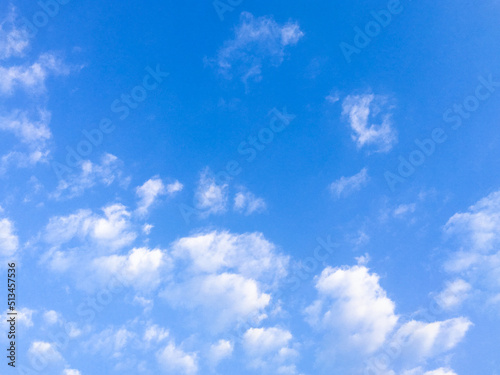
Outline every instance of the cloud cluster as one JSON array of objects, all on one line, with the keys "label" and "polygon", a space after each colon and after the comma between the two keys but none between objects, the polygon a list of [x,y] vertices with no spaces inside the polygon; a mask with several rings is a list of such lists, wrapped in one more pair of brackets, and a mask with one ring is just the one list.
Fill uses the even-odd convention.
[{"label": "cloud cluster", "polygon": [[444,232],[456,247],[445,265],[445,269],[452,275],[458,275],[461,280],[447,285],[446,289],[438,296],[439,300],[444,307],[452,307],[461,303],[474,288],[486,295],[487,300],[492,303],[499,303],[500,297],[500,191],[496,191],[485,197],[473,205],[465,212],[456,213],[449,219],[444,228]]},{"label": "cloud cluster", "polygon": [[286,47],[295,45],[303,37],[304,33],[296,22],[288,22],[284,24],[280,24],[270,17],[261,17],[257,18],[247,12],[243,12],[240,18],[240,22],[236,27],[234,31],[234,38],[225,42],[223,46],[219,51],[215,60],[220,73],[225,77],[230,78],[234,75],[238,76],[245,84],[251,79],[258,82],[261,79],[262,69],[265,63],[274,66],[279,66],[284,60]]},{"label": "cloud cluster", "polygon": [[72,214],[65,216],[57,216],[50,219],[44,231],[44,240],[48,243],[55,247],[59,247],[64,244],[69,244],[73,239],[78,241],[77,245],[82,246],[82,244],[90,245],[94,254],[113,252],[130,244],[137,236],[133,230],[130,220],[131,214],[123,204],[112,204],[102,208],[102,214],[98,214],[94,213],[90,210],[79,210]]},{"label": "cloud cluster", "polygon": [[269,305],[272,296],[265,291],[270,291],[286,274],[288,258],[278,253],[275,246],[258,233],[236,235],[226,232],[210,232],[180,239],[173,244],[171,254],[176,264],[184,269],[162,293],[163,297],[167,299],[172,305],[197,311],[204,310],[204,315],[211,323],[211,328],[215,331],[231,327],[243,320],[248,320],[252,317],[263,317],[265,308]]},{"label": "cloud cluster", "polygon": [[49,152],[48,143],[52,136],[49,126],[51,116],[49,112],[45,110],[38,110],[37,113],[38,120],[27,111],[14,110],[9,113],[0,117],[0,130],[11,134],[19,140],[20,144],[15,145],[13,149],[6,154],[1,156],[0,163],[0,174],[5,173],[9,166],[13,165],[17,167],[27,167],[32,166],[40,162],[46,162]]},{"label": "cloud cluster", "polygon": [[80,172],[68,175],[66,179],[60,180],[56,189],[50,196],[55,199],[70,198],[80,196],[87,190],[98,184],[106,186],[110,186],[113,182],[118,181],[121,186],[126,186],[130,180],[123,177],[122,166],[122,162],[115,156],[106,152],[101,158],[100,163],[93,163],[89,160],[81,161],[79,165]]},{"label": "cloud cluster", "polygon": [[14,8],[10,7],[9,12],[0,23],[0,97],[10,97],[20,90],[29,94],[30,104],[24,106],[23,110],[9,109],[0,108],[5,114],[0,117],[0,131],[12,134],[19,140],[19,144],[14,143],[13,147],[5,154],[0,156],[0,174],[5,173],[11,166],[20,167],[31,167],[40,162],[46,162],[49,153],[48,142],[52,136],[48,125],[50,121],[50,112],[42,108],[44,104],[38,103],[37,96],[46,92],[46,81],[49,76],[69,75],[70,69],[54,53],[43,53],[33,62],[11,62],[12,57],[22,58],[30,43],[28,33],[23,29],[18,28],[16,24],[17,16]]},{"label": "cloud cluster", "polygon": [[[405,323],[401,322],[402,318],[395,313],[395,305],[380,285],[378,275],[372,273],[364,266],[358,266],[335,268],[327,267],[316,280],[316,286],[319,298],[305,310],[309,323],[321,332],[325,339],[324,349],[319,353],[319,360],[328,365],[333,361],[340,365],[347,363],[349,369],[362,358],[366,365],[365,372],[377,374],[395,374],[391,367],[404,371],[412,369],[421,364],[425,364],[427,360],[452,349],[463,339],[472,322],[463,317],[429,323],[411,320]],[[379,364],[378,356],[386,357],[385,352],[397,353],[390,363]],[[357,353],[355,358],[352,353]]]}]

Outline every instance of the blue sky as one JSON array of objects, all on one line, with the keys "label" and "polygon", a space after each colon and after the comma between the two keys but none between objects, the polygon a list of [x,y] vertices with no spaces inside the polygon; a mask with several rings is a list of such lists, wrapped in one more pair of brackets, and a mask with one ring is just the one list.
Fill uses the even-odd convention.
[{"label": "blue sky", "polygon": [[[65,375],[106,374],[316,374],[439,375],[498,374],[500,370],[497,353],[500,310],[500,139],[498,129],[500,91],[499,6],[497,1],[469,4],[446,1],[271,2],[240,0],[161,2],[145,3],[45,0],[4,2],[0,8],[0,272],[6,278],[9,261],[17,264],[17,308],[16,369],[2,363],[2,373]],[[7,290],[2,289],[2,340],[7,349]]]}]

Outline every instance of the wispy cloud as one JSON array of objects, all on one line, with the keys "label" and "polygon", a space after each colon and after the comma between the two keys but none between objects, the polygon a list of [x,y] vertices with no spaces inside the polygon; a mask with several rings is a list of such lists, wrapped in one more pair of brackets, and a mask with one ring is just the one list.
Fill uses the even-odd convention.
[{"label": "wispy cloud", "polygon": [[29,37],[27,31],[16,26],[16,19],[17,17],[15,8],[11,6],[7,15],[0,23],[0,60],[4,60],[14,56],[21,56],[25,50],[29,45]]},{"label": "wispy cloud", "polygon": [[234,31],[234,38],[225,42],[223,46],[218,52],[217,57],[213,60],[216,64],[220,73],[227,78],[232,78],[234,74],[246,83],[251,79],[258,81],[261,79],[262,69],[265,64],[275,66],[279,66],[284,60],[286,47],[295,45],[302,38],[304,34],[297,23],[292,21],[282,24],[277,23],[272,17],[267,16],[256,18],[251,14],[247,12],[243,12],[240,17],[240,22],[236,27]]},{"label": "wispy cloud", "polygon": [[352,176],[348,177],[342,177],[330,185],[330,189],[333,195],[337,198],[348,195],[353,192],[360,190],[369,180],[367,168],[363,168],[360,172]]},{"label": "wispy cloud", "polygon": [[114,155],[107,153],[103,155],[99,164],[93,163],[89,160],[80,161],[80,172],[68,175],[64,180],[60,180],[56,189],[51,195],[52,198],[59,199],[65,198],[68,199],[82,195],[84,191],[93,187],[98,184],[106,186],[110,186],[113,182],[118,181],[122,187],[128,186],[129,178],[123,178],[122,166],[122,162]]},{"label": "wispy cloud", "polygon": [[247,216],[253,213],[260,213],[266,210],[267,206],[263,198],[256,197],[253,193],[246,191],[241,191],[236,194],[234,200],[234,209],[238,212],[244,213]]},{"label": "wispy cloud", "polygon": [[7,95],[11,95],[16,88],[22,88],[32,94],[40,93],[45,91],[45,81],[50,74],[57,75],[65,75],[69,74],[70,70],[61,60],[53,54],[49,53],[45,53],[40,56],[37,61],[29,65],[24,65],[4,67],[0,65],[0,94]]},{"label": "wispy cloud", "polygon": [[20,142],[20,144],[15,144],[13,148],[6,154],[1,156],[0,165],[0,174],[5,172],[11,165],[18,167],[26,167],[34,165],[40,162],[45,162],[49,154],[48,143],[52,136],[49,126],[51,115],[47,110],[37,110],[38,119],[35,119],[26,111],[15,110],[10,113],[0,117],[0,131],[4,131],[13,134]]}]

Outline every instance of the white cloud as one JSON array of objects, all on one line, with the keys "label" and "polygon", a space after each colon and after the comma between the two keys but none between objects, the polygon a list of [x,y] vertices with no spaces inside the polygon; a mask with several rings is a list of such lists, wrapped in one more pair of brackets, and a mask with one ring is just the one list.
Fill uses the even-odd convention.
[{"label": "white cloud", "polygon": [[151,231],[154,227],[154,225],[150,224],[144,224],[142,228],[142,230],[144,234],[148,235],[152,232]]},{"label": "white cloud", "polygon": [[83,344],[91,353],[116,358],[122,357],[127,346],[136,334],[123,327],[118,329],[113,328],[109,328],[91,336],[89,340]]},{"label": "white cloud", "polygon": [[354,175],[349,177],[342,177],[330,185],[330,189],[336,198],[339,198],[343,195],[347,195],[353,192],[358,191],[367,183],[369,179],[367,171],[367,168],[363,168],[361,171]]},{"label": "white cloud", "polygon": [[403,346],[403,352],[402,356],[412,361],[422,361],[452,349],[461,341],[472,324],[467,318],[461,317],[442,321],[428,323],[413,321],[406,323],[400,327],[395,335],[393,340]]},{"label": "white cloud", "polygon": [[169,285],[162,294],[174,307],[182,307],[197,311],[203,310],[204,320],[210,321],[209,330],[217,332],[236,324],[241,320],[261,315],[263,310],[270,303],[270,295],[263,292],[259,285],[256,281],[237,274],[227,273],[196,276],[185,282]]},{"label": "white cloud", "polygon": [[173,305],[189,309],[198,313],[201,307],[205,319],[210,321],[209,329],[216,331],[232,326],[242,320],[254,319],[258,320],[264,318],[264,310],[270,303],[270,294],[266,293],[281,279],[285,276],[288,258],[277,253],[275,246],[258,233],[236,235],[225,232],[210,232],[180,239],[173,244],[171,254],[178,267],[176,277],[161,294]]},{"label": "white cloud", "polygon": [[0,23],[0,60],[4,60],[14,56],[22,56],[23,52],[29,45],[29,39],[28,34],[25,30],[17,28],[15,24],[16,18],[16,14],[15,10],[12,6],[9,10],[9,14]]},{"label": "white cloud", "polygon": [[331,104],[337,103],[340,99],[338,92],[332,90],[325,98],[325,100]]},{"label": "white cloud", "polygon": [[214,178],[210,175],[211,173],[207,167],[201,174],[197,189],[195,193],[196,206],[198,209],[203,211],[202,216],[212,214],[223,213],[226,209],[228,184],[217,184]]},{"label": "white cloud", "polygon": [[[95,272],[103,284],[107,283],[112,277],[116,277],[126,285],[133,286],[135,289],[143,291],[154,289],[160,284],[161,278],[161,272],[166,263],[166,255],[159,249],[135,248],[130,251],[128,255],[115,255],[100,257],[93,260],[91,267]],[[90,279],[94,279],[96,275],[92,274]]]},{"label": "white cloud", "polygon": [[482,199],[470,207],[466,212],[456,213],[449,219],[444,228],[444,232],[456,245],[456,249],[445,264],[445,269],[452,274],[459,274],[461,279],[470,284],[472,288],[479,291],[487,298],[491,299],[490,303],[495,301],[494,296],[500,292],[500,190]]},{"label": "white cloud", "polygon": [[482,199],[478,202],[470,207],[467,212],[454,214],[448,221],[445,227],[445,232],[449,235],[457,235],[463,242],[463,246],[475,252],[482,253],[487,253],[495,249],[500,242],[500,191],[497,191]]},{"label": "white cloud", "polygon": [[404,375],[457,375],[454,371],[448,368],[439,368],[435,370],[429,371],[424,371],[421,367],[410,370],[405,371],[401,374]]},{"label": "white cloud", "polygon": [[183,190],[183,184],[176,180],[172,183],[168,184],[167,183],[166,190],[169,195],[172,195]]},{"label": "white cloud", "polygon": [[33,341],[28,351],[28,355],[33,363],[39,363],[38,361],[45,363],[54,363],[59,362],[64,359],[56,348],[56,344],[42,341]]},{"label": "white cloud", "polygon": [[63,370],[63,371],[62,375],[81,375],[81,372],[75,369],[67,369]]},{"label": "white cloud", "polygon": [[452,282],[447,282],[444,290],[436,296],[436,300],[439,305],[445,310],[453,309],[460,306],[469,296],[469,292],[471,291],[472,287],[469,283],[461,279],[457,279]]},{"label": "white cloud", "polygon": [[157,325],[150,325],[152,326],[148,326],[144,334],[144,341],[149,342],[160,342],[164,340],[169,337],[169,331],[166,329],[162,328]]},{"label": "white cloud", "polygon": [[233,354],[234,344],[230,341],[221,339],[216,343],[212,344],[210,347],[208,356],[211,367],[215,367],[220,362],[224,359],[229,357]]},{"label": "white cloud", "polygon": [[102,156],[100,164],[95,164],[88,160],[81,161],[79,167],[82,170],[77,174],[71,174],[65,180],[60,180],[55,192],[51,196],[56,199],[63,198],[71,198],[82,195],[84,191],[93,187],[99,183],[105,186],[109,186],[115,181],[119,181],[122,186],[125,186],[128,182],[128,180],[123,178],[121,168],[122,162],[114,155],[107,153]]},{"label": "white cloud", "polygon": [[378,275],[369,273],[368,269],[363,266],[355,266],[348,268],[335,268],[327,267],[317,279],[316,287],[321,297],[310,306],[306,310],[310,323],[319,328],[329,330],[336,333],[339,341],[338,346],[343,349],[354,348],[367,353],[373,352],[382,346],[388,336],[394,329],[398,321],[398,316],[394,315],[395,305],[387,296],[385,291],[380,287]]},{"label": "white cloud", "polygon": [[4,173],[11,164],[17,167],[29,167],[41,162],[46,162],[49,154],[48,143],[52,136],[49,126],[51,116],[49,112],[44,110],[39,110],[38,113],[39,120],[30,119],[30,115],[25,111],[15,110],[5,116],[0,116],[0,131],[8,132],[12,134],[20,140],[20,144],[16,144],[9,152],[1,157],[0,166],[0,174]]},{"label": "white cloud", "polygon": [[234,208],[236,211],[244,213],[246,215],[250,215],[255,212],[258,213],[265,211],[267,206],[263,198],[257,198],[253,193],[244,191],[246,192],[239,192],[235,195],[234,202]]},{"label": "white cloud", "polygon": [[413,213],[414,212],[416,208],[416,204],[412,203],[414,204],[402,204],[395,208],[393,212],[393,215],[396,217],[400,217],[404,216],[409,213]]},{"label": "white cloud", "polygon": [[450,369],[446,368],[440,368],[435,370],[426,372],[425,373],[424,375],[457,375],[455,372]]},{"label": "white cloud", "polygon": [[73,214],[66,216],[60,216],[51,218],[45,230],[44,238],[49,243],[55,245],[61,245],[77,238],[82,241],[86,239],[90,240],[91,244],[98,247],[98,252],[104,249],[114,251],[128,245],[136,238],[136,234],[131,230],[130,215],[126,207],[121,204],[112,204],[103,208],[103,216],[92,213],[90,210],[80,210]]},{"label": "white cloud", "polygon": [[9,219],[5,218],[0,220],[0,257],[11,257],[17,252],[19,244],[18,238],[15,232],[13,223]]},{"label": "white cloud", "polygon": [[147,299],[141,296],[138,296],[136,295],[133,300],[134,304],[136,304],[141,306],[144,308],[144,312],[150,312],[154,305],[154,301],[151,299]]},{"label": "white cloud", "polygon": [[[366,146],[374,146],[377,152],[388,152],[397,141],[397,136],[395,131],[392,127],[391,113],[390,112],[391,108],[387,106],[387,99],[381,96],[370,94],[364,95],[350,95],[345,98],[342,105],[343,110],[341,114],[347,118],[353,131],[352,139],[356,141],[358,148]],[[382,121],[378,125],[371,122],[376,121],[377,117]]]},{"label": "white cloud", "polygon": [[[329,366],[333,364],[342,368],[356,369],[362,362],[365,373],[393,375],[407,369],[416,369],[415,367],[452,349],[461,341],[472,324],[467,318],[463,317],[428,323],[413,320],[405,323],[400,323],[401,317],[395,313],[395,305],[380,285],[378,275],[370,272],[366,267],[358,265],[350,267],[335,268],[327,267],[316,280],[316,287],[320,297],[305,310],[307,319],[311,325],[324,335],[324,341],[318,355],[321,364]],[[394,371],[391,367],[401,369],[401,371]]]},{"label": "white cloud", "polygon": [[173,341],[164,348],[157,353],[157,360],[160,365],[165,372],[173,374],[181,374],[192,375],[198,373],[198,361],[196,353],[187,353],[174,345]]},{"label": "white cloud", "polygon": [[141,186],[136,189],[136,194],[139,196],[140,200],[138,204],[137,212],[141,215],[147,214],[149,207],[153,204],[157,197],[165,194],[166,190],[162,180],[157,176],[147,181]]},{"label": "white cloud", "polygon": [[243,346],[249,359],[249,367],[257,369],[264,373],[292,374],[296,374],[296,368],[294,362],[298,356],[298,351],[290,346],[293,336],[289,331],[276,327],[270,327],[268,328],[251,328],[246,331],[243,336]]},{"label": "white cloud", "polygon": [[59,322],[61,318],[60,314],[53,310],[49,310],[44,313],[43,317],[45,321],[48,325],[53,325]]},{"label": "white cloud", "polygon": [[14,311],[6,310],[0,317],[0,327],[3,329],[8,329],[9,325],[8,321],[9,317],[8,313],[17,312],[16,319],[16,323],[23,326],[27,328],[33,327],[34,323],[33,322],[33,315],[37,311],[27,308],[21,308]]},{"label": "white cloud", "polygon": [[277,351],[283,347],[286,347],[292,338],[292,334],[288,331],[274,327],[269,328],[251,328],[246,331],[243,337],[243,345],[248,352],[254,355],[261,355],[270,352]]},{"label": "white cloud", "polygon": [[61,60],[51,53],[46,53],[41,55],[36,62],[31,65],[14,66],[6,67],[0,66],[0,94],[8,95],[12,95],[14,91],[17,87],[21,87],[33,94],[37,94],[45,91],[45,81],[50,74],[59,75],[65,75],[69,74],[69,68],[64,65]]},{"label": "white cloud", "polygon": [[227,232],[221,232],[213,231],[179,239],[172,245],[172,254],[173,258],[189,260],[188,268],[194,273],[213,273],[227,271],[233,271],[247,277],[272,283],[277,279],[283,278],[286,274],[286,268],[288,264],[288,257],[279,254],[275,245],[265,239],[261,233],[234,234]]},{"label": "white cloud", "polygon": [[256,18],[251,14],[247,12],[242,12],[240,19],[240,23],[236,26],[234,38],[225,42],[223,46],[219,51],[215,60],[220,73],[227,78],[232,78],[233,74],[237,76],[246,84],[249,79],[256,81],[260,81],[263,65],[268,64],[274,66],[280,66],[284,59],[286,47],[295,45],[302,38],[304,34],[297,23],[290,21],[284,24],[279,24],[270,17],[262,17]]},{"label": "white cloud", "polygon": [[147,215],[149,208],[153,205],[157,198],[163,195],[167,195],[167,194],[171,196],[183,189],[183,185],[179,181],[166,185],[163,182],[158,176],[154,176],[154,177],[145,182],[144,184],[136,189],[136,193],[140,199],[138,203],[137,213],[142,216]]}]

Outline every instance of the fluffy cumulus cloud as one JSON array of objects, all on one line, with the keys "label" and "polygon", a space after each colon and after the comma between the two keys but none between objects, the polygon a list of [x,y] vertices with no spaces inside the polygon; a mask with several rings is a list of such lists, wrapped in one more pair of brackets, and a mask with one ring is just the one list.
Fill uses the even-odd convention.
[{"label": "fluffy cumulus cloud", "polygon": [[353,132],[352,138],[356,143],[359,148],[370,146],[376,151],[381,152],[388,152],[397,141],[397,137],[396,132],[392,126],[391,112],[392,108],[387,104],[388,99],[382,96],[371,94],[363,95],[351,95],[346,97],[342,104],[342,114],[348,121]]},{"label": "fluffy cumulus cloud", "polygon": [[254,213],[260,213],[266,210],[267,205],[264,199],[256,197],[253,193],[246,191],[241,191],[236,194],[234,198],[234,209],[238,212],[244,213],[246,215],[250,215]]},{"label": "fluffy cumulus cloud", "polygon": [[172,342],[167,345],[157,353],[157,360],[161,368],[168,374],[179,374],[192,375],[198,373],[198,358],[196,353],[186,353]]},{"label": "fluffy cumulus cloud", "polygon": [[48,224],[45,229],[44,238],[47,243],[54,245],[61,245],[69,242],[74,239],[78,239],[81,242],[87,240],[98,247],[96,250],[101,251],[105,250],[114,251],[128,245],[136,238],[136,234],[131,228],[130,213],[124,205],[120,204],[114,204],[106,206],[102,209],[103,215],[96,214],[89,210],[81,210],[67,216],[57,216],[50,219]]},{"label": "fluffy cumulus cloud", "polygon": [[82,160],[79,165],[79,172],[66,176],[65,180],[60,180],[55,191],[51,196],[56,199],[63,198],[72,198],[82,195],[84,191],[93,187],[97,184],[101,184],[104,186],[110,186],[113,182],[118,181],[122,187],[128,185],[128,179],[123,177],[122,166],[122,162],[115,156],[106,152],[101,158],[100,163],[93,163],[89,160]]},{"label": "fluffy cumulus cloud", "polygon": [[[429,360],[452,349],[461,342],[472,324],[467,318],[463,317],[429,323],[411,320],[403,323],[401,316],[395,313],[395,305],[380,285],[378,275],[372,273],[364,266],[336,268],[327,267],[316,280],[319,298],[305,310],[309,323],[324,335],[326,341],[318,355],[318,359],[327,366],[333,362],[338,366],[353,370],[363,361],[365,374],[392,375],[413,369]],[[356,356],[351,355],[355,352]]]},{"label": "fluffy cumulus cloud", "polygon": [[362,170],[353,176],[345,177],[344,176],[339,179],[335,181],[330,185],[330,189],[333,195],[337,198],[348,195],[352,193],[361,189],[369,180],[367,168],[363,168]]},{"label": "fluffy cumulus cloud", "polygon": [[63,361],[63,358],[61,354],[57,349],[56,345],[53,343],[41,341],[32,342],[28,351],[28,357],[32,363],[55,363]]},{"label": "fluffy cumulus cloud", "polygon": [[288,258],[279,254],[273,244],[268,241],[259,233],[243,234],[239,235],[226,232],[210,232],[180,239],[173,244],[171,254],[178,268],[176,278],[161,294],[173,305],[199,311],[200,307],[204,311],[204,315],[210,322],[209,329],[217,331],[235,325],[239,321],[263,316],[265,308],[269,305],[271,297],[269,293],[280,279],[285,276]]},{"label": "fluffy cumulus cloud", "polygon": [[406,323],[399,328],[392,341],[400,343],[403,348],[402,357],[406,357],[407,361],[422,361],[429,358],[450,350],[456,346],[464,337],[472,323],[467,318],[461,317],[447,320],[428,323],[416,321],[411,321]]},{"label": "fluffy cumulus cloud", "polygon": [[151,207],[160,196],[165,195],[169,195],[171,196],[183,189],[183,185],[178,181],[165,185],[159,176],[155,176],[147,181],[141,186],[137,187],[136,193],[139,198],[137,213],[142,216],[146,215]]},{"label": "fluffy cumulus cloud", "polygon": [[461,317],[438,322],[427,323],[415,321],[410,321],[399,328],[394,338],[398,342],[402,343],[408,355],[415,360],[422,360],[440,354],[453,348],[462,340],[472,324],[467,318]]},{"label": "fluffy cumulus cloud", "polygon": [[332,330],[343,338],[344,349],[355,348],[361,351],[370,353],[381,347],[398,322],[398,318],[395,314],[395,304],[387,297],[386,293],[379,284],[379,277],[375,274],[370,274],[368,269],[363,266],[355,266],[350,268],[326,268],[317,280],[316,287],[320,296],[306,311],[309,316],[309,320],[313,325],[322,329]]},{"label": "fluffy cumulus cloud", "polygon": [[7,153],[1,156],[0,163],[0,174],[5,172],[11,164],[17,167],[29,167],[41,162],[45,162],[49,154],[48,143],[52,136],[49,126],[51,114],[45,110],[38,110],[35,116],[27,111],[14,110],[7,114],[0,116],[0,131],[13,135],[19,142]]},{"label": "fluffy cumulus cloud", "polygon": [[1,219],[0,217],[0,257],[4,258],[11,257],[15,254],[18,249],[19,243],[18,237],[15,233],[14,225],[9,219],[5,218]]},{"label": "fluffy cumulus cloud", "polygon": [[209,351],[208,355],[208,359],[209,363],[212,368],[216,366],[223,360],[231,356],[233,352],[234,348],[234,344],[230,341],[222,339],[217,342],[211,345]]},{"label": "fluffy cumulus cloud", "polygon": [[131,286],[141,291],[147,291],[158,287],[161,281],[161,273],[166,270],[167,261],[166,256],[162,250],[158,249],[138,248],[134,248],[126,255],[115,255],[100,257],[93,260],[90,268],[94,271],[91,276],[93,280],[97,277],[102,284],[106,284],[113,278],[115,278],[124,285]]},{"label": "fluffy cumulus cloud", "polygon": [[249,366],[265,373],[287,373],[294,374],[296,373],[294,361],[298,355],[297,351],[290,346],[293,336],[289,331],[276,327],[271,327],[267,328],[251,328],[246,331],[243,336],[243,346],[249,359]]},{"label": "fluffy cumulus cloud", "polygon": [[[455,304],[462,300],[470,289],[466,284],[471,284],[472,288],[488,294],[491,301],[496,301],[500,293],[500,190],[490,194],[473,205],[465,212],[456,213],[449,219],[444,228],[446,234],[455,247],[453,252],[444,267],[453,275],[460,275],[464,282],[459,282],[455,285],[450,284],[448,292],[443,295],[442,303],[447,303]],[[456,295],[455,297],[450,299],[450,295]]]},{"label": "fluffy cumulus cloud", "polygon": [[221,213],[226,211],[228,196],[228,184],[218,183],[212,175],[209,169],[207,168],[202,171],[195,195],[196,206],[201,212],[202,216]]},{"label": "fluffy cumulus cloud", "polygon": [[279,66],[284,60],[286,47],[295,45],[302,38],[304,34],[297,23],[292,21],[282,24],[277,23],[272,17],[255,17],[251,14],[247,12],[242,12],[240,19],[240,23],[236,26],[234,38],[225,42],[223,46],[218,52],[215,62],[221,74],[227,78],[238,77],[245,83],[251,80],[257,81],[261,79],[262,70],[265,65]]}]

